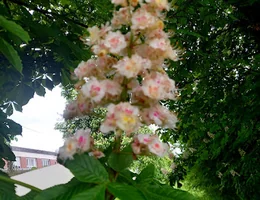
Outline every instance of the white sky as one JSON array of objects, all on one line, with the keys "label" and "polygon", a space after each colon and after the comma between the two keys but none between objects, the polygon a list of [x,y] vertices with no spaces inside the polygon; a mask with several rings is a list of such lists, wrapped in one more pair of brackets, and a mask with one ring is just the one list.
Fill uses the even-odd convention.
[{"label": "white sky", "polygon": [[23,107],[23,112],[15,112],[10,118],[23,126],[22,137],[18,135],[18,141],[12,141],[11,145],[15,146],[51,151],[56,151],[59,147],[63,145],[62,133],[54,129],[55,123],[62,120],[62,114],[65,107],[65,100],[61,95],[61,90],[59,87],[55,87],[52,91],[46,90],[45,97],[41,97],[35,94],[33,99],[30,100],[28,104]]}]

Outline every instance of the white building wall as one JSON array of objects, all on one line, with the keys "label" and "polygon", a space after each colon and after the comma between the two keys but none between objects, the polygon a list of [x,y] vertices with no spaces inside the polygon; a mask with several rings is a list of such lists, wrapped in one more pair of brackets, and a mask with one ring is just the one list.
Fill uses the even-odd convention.
[{"label": "white building wall", "polygon": [[33,153],[23,152],[17,151],[13,151],[13,153],[14,153],[16,157],[21,157],[32,158],[47,159],[56,160],[57,157],[53,155],[49,155],[41,154]]}]

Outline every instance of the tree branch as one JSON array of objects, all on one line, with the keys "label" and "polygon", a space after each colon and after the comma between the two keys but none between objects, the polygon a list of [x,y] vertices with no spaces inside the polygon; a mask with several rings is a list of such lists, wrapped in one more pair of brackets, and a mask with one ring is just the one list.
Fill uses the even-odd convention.
[{"label": "tree branch", "polygon": [[51,19],[54,19],[52,18],[56,17],[63,20],[67,22],[70,22],[85,28],[88,28],[88,25],[85,24],[80,22],[80,21],[66,17],[63,16],[59,14],[54,12],[50,12],[46,10],[38,8],[28,3],[17,0],[8,0],[8,1],[21,6],[25,6],[27,8],[31,10],[33,10],[42,14]]}]

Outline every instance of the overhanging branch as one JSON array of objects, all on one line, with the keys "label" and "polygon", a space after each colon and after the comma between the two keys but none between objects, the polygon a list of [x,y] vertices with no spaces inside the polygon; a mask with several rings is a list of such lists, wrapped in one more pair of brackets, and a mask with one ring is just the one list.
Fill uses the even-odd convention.
[{"label": "overhanging branch", "polygon": [[28,3],[17,0],[8,0],[8,1],[18,5],[23,6],[29,9],[40,13],[51,19],[54,19],[52,18],[56,17],[65,21],[68,22],[78,25],[84,28],[88,28],[89,27],[85,24],[80,22],[80,21],[66,17],[54,12],[50,12],[46,10],[38,8]]}]

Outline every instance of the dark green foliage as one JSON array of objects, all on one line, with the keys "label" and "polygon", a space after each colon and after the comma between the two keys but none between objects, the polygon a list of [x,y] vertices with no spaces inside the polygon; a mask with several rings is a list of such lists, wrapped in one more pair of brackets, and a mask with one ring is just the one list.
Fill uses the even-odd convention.
[{"label": "dark green foliage", "polygon": [[3,157],[5,160],[9,160],[14,161],[15,159],[15,157],[8,144],[10,143],[13,138],[14,140],[14,136],[19,135],[21,135],[22,131],[22,129],[21,125],[18,124],[13,121],[14,120],[7,119],[7,115],[1,110],[0,111],[0,160],[3,162],[0,162],[0,168],[2,168],[4,167],[4,163],[2,160]]},{"label": "dark green foliage", "polygon": [[[178,111],[180,120],[178,130],[166,135],[182,142],[185,151],[181,165],[187,170],[188,178],[186,182],[190,183],[190,187],[204,190],[208,195],[225,199],[259,199],[260,165],[259,155],[260,149],[259,140],[260,98],[259,91],[260,87],[259,48],[259,33],[257,26],[260,18],[254,17],[253,9],[259,8],[259,3],[255,1],[182,1],[176,1],[179,10],[168,14],[168,28],[174,30],[180,42],[187,51],[179,63],[172,63],[173,68],[169,69],[169,73],[177,83],[180,90],[180,95],[177,104],[169,103],[170,108]],[[253,16],[255,20],[250,20]],[[254,34],[258,30],[258,35]]]},{"label": "dark green foliage", "polygon": [[[11,183],[0,180],[0,199],[3,200],[12,200],[16,198],[15,195],[15,187],[13,183]],[[8,177],[4,172],[0,171],[0,176],[4,176],[5,178],[9,178]]]}]

